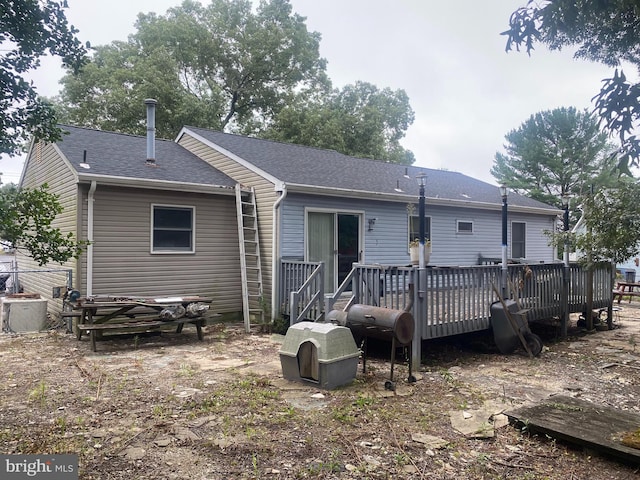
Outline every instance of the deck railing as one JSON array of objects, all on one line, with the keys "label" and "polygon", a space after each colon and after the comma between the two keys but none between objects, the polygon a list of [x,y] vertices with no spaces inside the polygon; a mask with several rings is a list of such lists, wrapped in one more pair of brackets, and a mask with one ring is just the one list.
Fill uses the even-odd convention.
[{"label": "deck railing", "polygon": [[[416,306],[424,296],[426,314],[421,327],[423,339],[442,337],[486,329],[490,326],[491,304],[499,300],[493,287],[501,288],[501,265],[489,265],[462,267],[431,267],[424,270],[424,285],[420,285],[417,268],[375,265],[354,264],[353,270],[334,294],[327,298],[327,311],[334,309],[347,309],[352,304],[357,303],[411,311],[417,319]],[[508,265],[508,286],[512,296],[527,313],[529,321],[563,316],[563,290],[564,264]],[[593,275],[593,308],[601,308],[611,305],[613,284],[612,264],[605,263],[594,266]],[[569,269],[570,283],[568,308],[570,313],[586,311],[587,297],[587,271],[578,264],[572,264]],[[294,262],[296,272],[304,262]]]},{"label": "deck railing", "polygon": [[289,317],[291,325],[305,319],[320,320],[325,311],[324,278],[324,262],[283,261],[281,263],[280,290],[279,288],[281,314]]}]

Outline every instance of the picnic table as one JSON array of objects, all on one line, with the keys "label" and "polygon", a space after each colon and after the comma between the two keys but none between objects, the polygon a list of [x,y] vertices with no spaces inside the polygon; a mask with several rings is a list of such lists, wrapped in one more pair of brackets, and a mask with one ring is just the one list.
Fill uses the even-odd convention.
[{"label": "picnic table", "polygon": [[616,290],[613,291],[613,297],[614,301],[617,295],[618,299],[618,303],[620,303],[623,296],[628,296],[630,304],[632,297],[640,297],[640,283],[623,281],[618,281]]},{"label": "picnic table", "polygon": [[167,326],[176,326],[176,333],[180,333],[187,322],[196,325],[198,340],[203,340],[202,327],[204,323],[202,313],[208,309],[211,299],[198,296],[148,298],[134,297],[104,297],[81,297],[73,305],[73,309],[79,312],[79,317],[76,334],[79,341],[84,332],[88,332],[91,340],[92,350],[96,352],[96,338],[106,331],[113,333],[129,333],[134,330],[139,331],[157,330]]}]

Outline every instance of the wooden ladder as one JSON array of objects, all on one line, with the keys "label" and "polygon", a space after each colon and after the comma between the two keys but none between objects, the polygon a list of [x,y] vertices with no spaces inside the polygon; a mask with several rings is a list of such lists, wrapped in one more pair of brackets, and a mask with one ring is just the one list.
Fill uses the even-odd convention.
[{"label": "wooden ladder", "polygon": [[260,324],[264,324],[265,316],[263,305],[263,289],[257,213],[255,192],[252,186],[250,192],[243,191],[240,185],[236,185],[236,199],[238,232],[240,253],[243,308],[243,317],[246,333],[250,331],[251,319]]}]

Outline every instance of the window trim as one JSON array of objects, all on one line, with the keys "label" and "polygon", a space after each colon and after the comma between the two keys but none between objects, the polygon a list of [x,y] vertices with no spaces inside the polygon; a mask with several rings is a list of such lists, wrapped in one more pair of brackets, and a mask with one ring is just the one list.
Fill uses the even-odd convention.
[{"label": "window trim", "polygon": [[[153,255],[175,255],[194,254],[196,250],[196,207],[192,205],[160,204],[152,203],[150,207],[150,253]],[[185,210],[183,211],[191,210],[191,250],[186,250],[156,249],[154,242],[154,233],[155,229],[154,222],[154,215],[156,207],[157,208]]]},{"label": "window trim", "polygon": [[[511,221],[511,259],[517,259],[526,258],[526,250],[527,244],[526,240],[527,236],[527,226],[526,222],[522,221]],[[519,224],[523,226],[523,238],[521,242],[520,242],[523,246],[523,251],[524,255],[516,257],[514,254],[514,244],[515,246],[514,237],[514,224]]]},{"label": "window trim", "polygon": [[[411,233],[411,217],[415,217],[419,223],[419,215],[415,214],[408,214],[407,231],[407,252],[411,251],[410,250],[409,244],[413,239]],[[432,217],[428,215],[425,215],[426,225],[426,240],[432,241],[432,233],[431,235],[432,227]]]},{"label": "window trim", "polygon": [[[463,220],[457,220],[456,223],[456,233],[459,234],[466,235],[470,235],[474,234],[474,223],[473,221]],[[470,226],[470,230],[461,230],[460,227],[461,224],[469,224]]]}]

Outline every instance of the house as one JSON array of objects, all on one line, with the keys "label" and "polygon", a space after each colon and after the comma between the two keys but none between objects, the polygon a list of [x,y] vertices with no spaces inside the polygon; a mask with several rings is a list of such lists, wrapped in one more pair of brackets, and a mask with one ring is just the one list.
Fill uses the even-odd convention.
[{"label": "house", "polygon": [[[431,264],[440,266],[477,264],[480,257],[501,257],[501,218],[502,199],[497,187],[456,172],[411,167],[346,156],[337,152],[240,136],[187,126],[178,134],[177,143],[242,184],[255,187],[266,289],[276,290],[279,258],[326,262],[325,292],[333,292],[351,269],[352,262],[404,265],[409,263],[409,240],[417,237],[418,227],[417,207],[419,187],[416,177],[421,171],[427,174],[426,199],[426,231],[432,245]],[[509,256],[529,262],[555,262],[556,254],[545,233],[553,230],[559,209],[513,193],[508,198],[508,232]],[[274,293],[271,311],[278,311]]]},{"label": "house", "polygon": [[[355,263],[402,265],[409,264],[409,240],[418,237],[418,173],[426,173],[426,231],[432,243],[431,265],[446,266],[475,265],[481,257],[501,257],[501,196],[497,187],[456,172],[411,167],[346,156],[337,152],[241,136],[185,126],[174,142],[66,126],[68,134],[56,145],[32,145],[20,185],[29,188],[47,182],[53,192],[61,195],[64,211],[55,225],[93,243],[78,262],[71,261],[65,266],[73,271],[74,286],[86,295],[156,295],[195,294],[213,297],[213,311],[221,313],[246,311],[242,286],[248,283],[241,276],[243,256],[238,191],[250,196],[255,205],[262,287],[261,305],[278,316],[277,290],[280,259],[326,262],[325,292],[333,292]],[[508,197],[508,229],[509,257],[530,262],[554,262],[556,257],[544,231],[552,231],[559,210],[514,193]],[[47,274],[24,274],[21,278],[26,291],[49,292],[55,283]],[[21,270],[35,267],[26,257],[19,258]]]},{"label": "house", "polygon": [[28,257],[18,254],[21,284],[26,292],[37,292],[49,300],[50,313],[60,313],[62,301],[52,299],[54,286],[65,286],[65,279],[60,272],[61,267],[71,272],[73,287],[83,295],[148,296],[199,295],[212,298],[216,313],[238,312],[242,310],[242,301],[236,218],[236,182],[172,141],[157,140],[149,153],[147,138],[68,126],[62,126],[67,133],[56,145],[39,143],[32,146],[25,163],[21,180],[21,187],[34,187],[47,183],[51,192],[59,195],[64,210],[53,225],[91,243],[79,260],[72,259],[64,265],[46,265],[51,272],[28,272],[42,269]]}]

